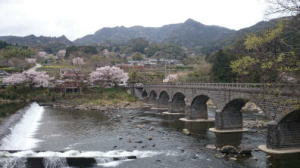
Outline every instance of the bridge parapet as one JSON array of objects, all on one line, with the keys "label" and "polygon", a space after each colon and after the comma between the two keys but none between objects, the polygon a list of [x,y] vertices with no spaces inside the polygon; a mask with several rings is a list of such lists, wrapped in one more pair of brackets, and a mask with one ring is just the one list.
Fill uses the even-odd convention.
[{"label": "bridge parapet", "polygon": [[228,90],[244,92],[255,92],[260,93],[275,94],[288,95],[292,95],[299,96],[300,94],[300,84],[283,84],[263,83],[159,83],[155,84],[146,84],[142,87],[147,88],[179,88],[186,89],[184,88],[191,89],[197,89],[218,90]]}]

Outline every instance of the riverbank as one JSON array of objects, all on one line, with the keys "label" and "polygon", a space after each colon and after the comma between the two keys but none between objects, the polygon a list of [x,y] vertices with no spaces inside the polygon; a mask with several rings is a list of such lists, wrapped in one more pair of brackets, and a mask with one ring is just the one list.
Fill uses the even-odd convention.
[{"label": "riverbank", "polygon": [[4,89],[0,89],[0,104],[15,103],[20,103],[37,102],[42,105],[51,106],[59,108],[79,110],[97,110],[102,111],[107,110],[122,109],[131,109],[144,107],[144,103],[139,101],[124,88],[83,88],[80,93],[64,93],[49,89],[41,88],[12,87],[9,87]]}]

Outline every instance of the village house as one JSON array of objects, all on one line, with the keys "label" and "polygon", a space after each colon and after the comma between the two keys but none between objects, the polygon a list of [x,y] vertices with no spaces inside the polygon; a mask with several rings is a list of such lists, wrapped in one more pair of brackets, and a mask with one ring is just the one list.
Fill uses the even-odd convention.
[{"label": "village house", "polygon": [[61,69],[60,72],[60,79],[56,81],[56,87],[57,89],[66,93],[73,92],[81,92],[81,90],[84,84],[87,83],[86,79],[86,75],[81,72],[80,70],[76,69]]}]

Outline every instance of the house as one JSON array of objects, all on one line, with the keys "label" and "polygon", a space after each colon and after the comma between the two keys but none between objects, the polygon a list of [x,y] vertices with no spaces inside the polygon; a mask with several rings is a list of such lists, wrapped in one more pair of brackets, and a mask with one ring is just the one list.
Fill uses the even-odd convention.
[{"label": "house", "polygon": [[86,77],[87,76],[80,71],[81,70],[75,69],[61,69],[60,72],[60,79],[65,80],[69,80],[84,81]]},{"label": "house", "polygon": [[83,86],[86,82],[86,75],[81,72],[80,70],[76,69],[61,69],[60,72],[60,80],[56,80],[55,86],[56,84],[56,89],[62,92],[66,93],[77,92],[81,92]]}]

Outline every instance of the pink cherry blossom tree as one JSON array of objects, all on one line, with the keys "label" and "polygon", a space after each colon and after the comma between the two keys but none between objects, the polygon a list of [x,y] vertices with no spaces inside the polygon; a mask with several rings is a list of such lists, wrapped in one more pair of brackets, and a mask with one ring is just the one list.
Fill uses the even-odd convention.
[{"label": "pink cherry blossom tree", "polygon": [[92,83],[99,82],[109,82],[115,84],[113,85],[118,85],[121,83],[126,83],[128,79],[128,73],[126,73],[121,69],[117,67],[113,66],[112,67],[108,66],[104,66],[104,67],[97,68],[96,70],[90,73],[90,80]]},{"label": "pink cherry blossom tree", "polygon": [[16,73],[3,79],[3,83],[6,84],[10,85],[25,84],[29,84],[30,87],[34,86],[35,87],[48,87],[50,83],[50,81],[54,78],[52,78],[45,72],[40,72],[33,70],[29,70],[31,71],[25,71],[22,73]]},{"label": "pink cherry blossom tree", "polygon": [[29,84],[30,85],[36,87],[48,87],[50,83],[50,82],[53,78],[50,77],[46,72],[40,71],[30,70],[32,71],[26,71],[22,73],[26,76],[27,81]]},{"label": "pink cherry blossom tree", "polygon": [[15,85],[25,83],[27,81],[26,76],[22,73],[16,73],[14,74],[13,74],[7,77],[3,78],[3,81],[1,81],[5,84],[10,85]]},{"label": "pink cherry blossom tree", "polygon": [[76,57],[72,59],[72,64],[74,65],[81,66],[85,64],[84,59],[80,57]]},{"label": "pink cherry blossom tree", "polygon": [[171,74],[167,76],[163,81],[163,83],[172,82],[176,81],[178,79],[178,75],[176,74]]}]

